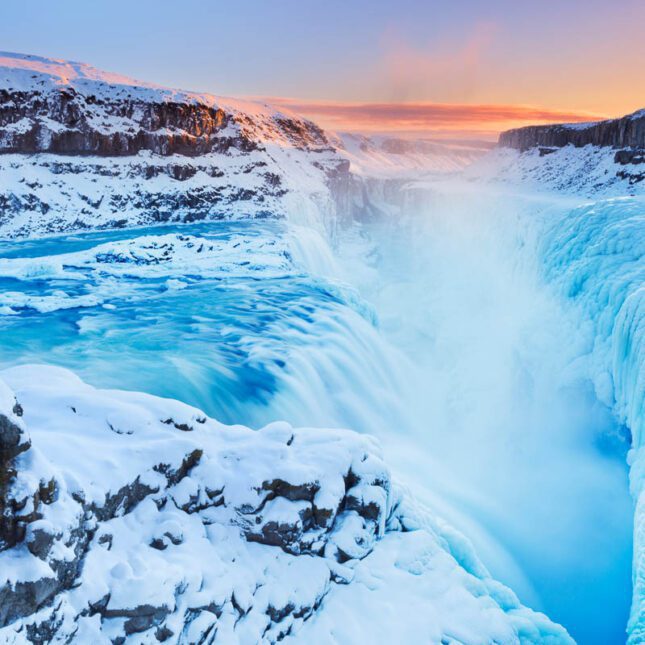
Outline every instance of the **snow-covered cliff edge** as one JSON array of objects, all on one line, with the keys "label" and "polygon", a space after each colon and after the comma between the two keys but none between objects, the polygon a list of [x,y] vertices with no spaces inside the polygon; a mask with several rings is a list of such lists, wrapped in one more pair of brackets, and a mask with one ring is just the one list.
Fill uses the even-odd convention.
[{"label": "snow-covered cliff edge", "polygon": [[348,164],[336,153],[324,132],[312,122],[266,105],[162,88],[94,69],[84,64],[6,53],[0,55],[0,235],[23,236],[92,228],[110,228],[163,222],[226,218],[297,216],[303,221],[335,214],[328,184],[348,174]]},{"label": "snow-covered cliff edge", "polygon": [[[370,216],[382,209],[382,185],[397,167],[397,175],[460,168],[481,151],[437,146],[418,150],[393,141],[385,149],[357,152],[349,142],[321,130],[317,125],[295,114],[263,104],[159,87],[98,70],[86,64],[16,54],[0,53],[0,237],[24,237],[66,231],[233,218],[285,218],[332,229],[334,221]],[[367,182],[365,177],[381,176],[378,187]]]},{"label": "snow-covered cliff edge", "polygon": [[[0,457],[3,469],[0,484],[0,638],[7,643],[66,641],[102,643],[126,642],[271,642],[298,637],[308,642],[360,642],[367,635],[436,642],[569,643],[566,632],[543,616],[522,607],[511,592],[490,578],[465,539],[417,508],[392,480],[373,439],[347,431],[295,429],[281,422],[255,432],[243,427],[225,427],[185,404],[140,393],[95,390],[64,369],[29,366],[3,371],[0,394]],[[397,614],[395,622],[375,620],[375,616]]]}]

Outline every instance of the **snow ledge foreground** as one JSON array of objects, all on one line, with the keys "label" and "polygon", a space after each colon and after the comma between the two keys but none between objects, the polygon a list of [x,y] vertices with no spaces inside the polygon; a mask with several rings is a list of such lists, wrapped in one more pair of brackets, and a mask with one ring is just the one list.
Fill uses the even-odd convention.
[{"label": "snow ledge foreground", "polygon": [[241,426],[223,426],[189,405],[140,393],[94,389],[63,368],[25,365],[2,372],[0,386],[0,640],[5,643],[54,642],[137,643],[274,642],[296,636],[306,642],[322,642],[553,643],[572,643],[566,631],[542,615],[522,606],[511,591],[489,577],[466,539],[424,510],[393,482],[374,439],[348,431],[291,428],[287,423],[274,423],[257,432]]}]

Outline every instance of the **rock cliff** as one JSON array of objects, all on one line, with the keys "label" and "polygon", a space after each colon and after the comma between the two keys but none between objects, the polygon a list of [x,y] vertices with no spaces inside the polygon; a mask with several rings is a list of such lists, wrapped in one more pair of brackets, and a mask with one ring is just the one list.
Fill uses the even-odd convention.
[{"label": "rock cliff", "polygon": [[270,142],[278,142],[298,149],[320,151],[330,147],[324,132],[316,125],[294,114],[278,111],[262,104],[219,98],[211,95],[167,89],[102,72],[84,64],[0,52],[0,153],[31,153],[44,152],[69,155],[126,156],[146,151],[165,156],[174,154],[193,157],[213,152],[224,153],[234,148],[242,152],[251,152]]},{"label": "rock cliff", "polygon": [[512,148],[522,151],[535,147],[556,148],[572,145],[578,147],[589,145],[619,148],[645,148],[645,108],[621,118],[591,123],[565,124],[524,127],[503,132],[499,138],[499,146]]},{"label": "rock cliff", "polygon": [[64,231],[232,217],[288,217],[311,218],[314,212],[320,221],[336,212],[330,184],[349,175],[349,166],[318,126],[296,115],[261,104],[163,88],[100,71],[83,64],[4,52],[0,57],[0,232],[6,236],[21,236]]},{"label": "rock cliff", "polygon": [[383,177],[399,177],[394,193],[403,179],[429,171],[451,171],[462,167],[482,151],[395,140],[376,142],[330,134],[298,115],[263,104],[159,87],[95,69],[85,64],[17,54],[0,53],[0,237],[19,237],[80,230],[228,218],[288,218],[321,228],[333,228],[329,223],[372,216],[394,206]]}]

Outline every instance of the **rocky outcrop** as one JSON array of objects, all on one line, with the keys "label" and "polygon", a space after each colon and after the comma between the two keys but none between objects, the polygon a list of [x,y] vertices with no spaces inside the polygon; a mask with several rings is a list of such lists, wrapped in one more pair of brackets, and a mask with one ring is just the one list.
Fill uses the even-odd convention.
[{"label": "rocky outcrop", "polygon": [[[306,555],[320,558],[326,572],[311,600],[303,598],[303,603],[266,601],[264,632],[286,633],[293,621],[309,617],[327,592],[332,577],[339,582],[348,578],[335,568],[351,559],[365,557],[384,534],[391,505],[389,473],[367,442],[350,433],[336,433],[326,449],[325,442],[313,446],[303,433],[281,424],[256,433],[240,428],[222,436],[222,428],[193,409],[178,405],[163,411],[155,409],[157,431],[150,432],[151,418],[135,417],[126,430],[115,420],[77,420],[78,414],[87,415],[87,398],[72,395],[75,404],[65,406],[89,440],[76,445],[91,460],[92,438],[107,440],[101,454],[110,448],[121,467],[116,473],[96,473],[86,484],[78,479],[74,491],[67,489],[73,457],[64,453],[17,462],[20,455],[32,450],[18,405],[7,387],[0,382],[3,412],[0,416],[0,456],[3,476],[0,491],[0,548],[22,565],[13,571],[0,567],[9,578],[0,581],[0,630],[16,624],[31,634],[30,642],[46,642],[70,628],[61,624],[60,609],[70,589],[87,587],[86,608],[73,619],[75,624],[84,617],[98,616],[114,642],[149,631],[159,640],[170,639],[180,631],[188,633],[199,615],[213,630],[226,607],[240,618],[251,610],[250,600],[231,587],[228,598],[198,593],[199,603],[179,608],[178,596],[191,597],[181,579],[172,582],[169,596],[156,601],[152,592],[120,595],[109,584],[109,578],[132,576],[126,548],[108,568],[107,593],[95,598],[97,560],[108,558],[126,547],[123,533],[131,515],[148,503],[149,527],[138,527],[137,541],[148,533],[150,553],[180,549],[187,553],[199,543],[204,526],[231,527],[242,540],[278,549],[292,557]],[[150,451],[134,468],[126,462],[132,436],[143,433],[140,438]],[[51,369],[49,383],[61,378],[61,371]],[[119,403],[114,399],[112,417],[118,414]],[[160,452],[153,447],[161,438],[164,446]],[[172,553],[166,563],[172,571]],[[217,553],[216,541],[210,548]]]},{"label": "rocky outcrop", "polygon": [[0,383],[0,446],[0,551],[12,547],[19,541],[23,532],[20,517],[20,505],[16,499],[13,490],[16,474],[16,458],[29,449],[31,444],[21,420],[22,408],[15,400],[4,384]]},{"label": "rocky outcrop", "polygon": [[349,174],[349,168],[321,128],[304,118],[258,103],[238,101],[148,85],[110,74],[80,64],[0,52],[0,235],[10,237],[80,230],[228,218],[281,217],[336,207],[329,190],[335,174]]},{"label": "rocky outcrop", "polygon": [[534,147],[556,148],[572,145],[578,147],[589,145],[619,148],[634,148],[641,149],[645,148],[645,108],[632,114],[621,118],[591,123],[567,124],[536,126],[530,126],[509,130],[500,134],[498,145],[524,151]]},{"label": "rocky outcrop", "polygon": [[79,94],[72,88],[47,93],[0,91],[0,153],[16,152],[25,154],[43,152],[70,155],[124,156],[146,150],[162,155],[177,154],[195,156],[211,152],[221,152],[236,144],[242,149],[252,149],[255,143],[242,137],[238,139],[218,136],[230,122],[231,116],[220,109],[198,104],[190,105],[175,103],[149,103],[133,100],[109,101]]},{"label": "rocky outcrop", "polygon": [[[352,184],[346,164],[330,153],[316,154],[315,163],[304,157],[298,167],[299,174],[290,176],[287,165],[277,162],[273,155],[260,150],[248,155],[207,155],[196,159],[174,156],[169,161],[159,157],[126,157],[85,160],[78,158],[68,160],[55,155],[0,155],[0,236],[19,237],[60,232],[221,219],[264,218],[280,219],[314,209],[334,214],[342,202],[332,200],[331,193],[337,184]],[[296,183],[304,175],[310,190],[298,191]]]},{"label": "rocky outcrop", "polygon": [[299,149],[318,149],[330,146],[323,131],[314,124],[293,114],[280,112],[259,104],[234,102],[209,95],[167,89],[106,73],[82,64],[38,57],[4,53],[0,55],[0,153],[29,154],[43,152],[67,155],[126,156],[148,151],[161,156],[178,155],[193,157],[213,153],[225,153],[233,148],[246,154],[269,142],[278,141]]},{"label": "rocky outcrop", "polygon": [[[194,157],[210,153],[226,153],[232,148],[248,153],[261,146],[253,120],[243,113],[226,111],[222,108],[197,102],[145,101],[133,97],[113,99],[81,94],[71,87],[47,92],[0,90],[0,153],[32,154],[42,152],[80,156],[130,156],[146,150],[162,156],[177,155]],[[276,117],[262,123],[263,135],[284,137],[294,146],[304,149],[330,146],[323,131],[312,123],[296,118]]]},{"label": "rocky outcrop", "polygon": [[[19,519],[23,529],[0,553],[0,641],[16,643],[133,643],[278,642],[306,628],[311,617],[325,611],[325,600],[352,585],[357,571],[387,543],[373,579],[360,572],[359,594],[374,586],[384,574],[405,585],[424,576],[436,581],[436,591],[427,597],[438,617],[430,622],[439,643],[466,614],[477,621],[486,641],[515,642],[529,633],[535,642],[571,643],[563,629],[520,605],[511,592],[491,581],[464,541],[453,531],[420,519],[393,484],[374,439],[347,431],[297,429],[279,422],[259,430],[222,426],[199,411],[181,403],[132,392],[104,391],[91,388],[63,369],[35,366],[10,369],[2,374],[23,403],[33,443],[30,447],[11,390],[0,386],[0,409],[4,414],[3,455],[12,456],[11,498],[31,500],[43,481],[53,482],[50,495],[33,503],[31,516]],[[468,561],[466,571],[450,553]],[[328,641],[318,632],[308,642]],[[400,603],[398,590],[387,603]],[[356,620],[378,620],[378,616],[360,616]]]}]

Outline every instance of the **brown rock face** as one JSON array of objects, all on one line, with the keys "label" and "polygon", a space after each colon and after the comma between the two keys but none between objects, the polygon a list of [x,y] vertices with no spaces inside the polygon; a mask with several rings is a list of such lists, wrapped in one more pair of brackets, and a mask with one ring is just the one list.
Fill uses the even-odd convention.
[{"label": "brown rock face", "polygon": [[[20,510],[11,491],[11,486],[16,474],[14,462],[16,457],[30,448],[31,444],[23,429],[7,416],[0,412],[0,551],[12,546],[19,542],[23,534],[18,517]],[[21,409],[16,405],[14,413]]]},{"label": "brown rock face", "polygon": [[645,109],[621,118],[598,122],[587,126],[579,125],[561,125],[531,126],[509,130],[500,134],[498,145],[524,151],[537,146],[550,147],[562,147],[571,144],[577,147],[588,145],[605,146],[621,148],[629,147],[634,148],[645,148]]},{"label": "brown rock face", "polygon": [[137,99],[108,101],[78,94],[71,87],[55,92],[12,92],[0,89],[0,152],[34,153],[41,152],[76,155],[125,156],[146,150],[163,155],[177,154],[195,156],[210,152],[226,150],[232,143],[228,138],[218,136],[232,118],[222,110],[197,103],[145,102]]},{"label": "brown rock face", "polygon": [[290,144],[303,149],[327,148],[329,144],[322,130],[310,122],[278,116],[259,125],[250,116],[240,113],[231,114],[221,108],[194,101],[148,101],[133,97],[98,98],[93,95],[79,94],[72,86],[56,91],[21,91],[0,89],[0,153],[49,153],[65,155],[128,156],[144,151],[166,156],[175,154],[193,157],[210,153],[226,153],[232,146],[242,152],[251,152],[259,148],[264,136],[286,139]]}]

